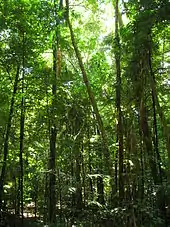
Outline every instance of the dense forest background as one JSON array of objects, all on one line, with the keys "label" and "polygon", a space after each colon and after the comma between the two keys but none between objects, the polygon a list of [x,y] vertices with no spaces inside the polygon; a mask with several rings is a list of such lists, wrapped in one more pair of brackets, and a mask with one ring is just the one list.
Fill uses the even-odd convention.
[{"label": "dense forest background", "polygon": [[170,68],[170,2],[166,0],[98,0],[65,0],[0,0],[0,214],[1,226],[96,226],[136,227],[149,226],[170,226]]}]

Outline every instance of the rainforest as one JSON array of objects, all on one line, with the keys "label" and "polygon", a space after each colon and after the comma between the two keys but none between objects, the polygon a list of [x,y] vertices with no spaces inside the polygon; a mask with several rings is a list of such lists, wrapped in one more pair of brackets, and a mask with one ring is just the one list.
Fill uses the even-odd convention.
[{"label": "rainforest", "polygon": [[125,227],[163,227],[170,226],[170,4],[169,0],[32,0],[0,0],[0,227]]}]

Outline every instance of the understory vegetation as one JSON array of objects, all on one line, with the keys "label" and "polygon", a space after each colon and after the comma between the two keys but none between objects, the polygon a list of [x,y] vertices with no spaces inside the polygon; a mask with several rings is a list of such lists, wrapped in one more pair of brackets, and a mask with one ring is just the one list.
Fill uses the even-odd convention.
[{"label": "understory vegetation", "polygon": [[0,0],[0,226],[18,227],[23,226],[47,226],[114,227],[159,227],[170,226],[170,22],[170,2],[166,0],[89,0],[85,1],[77,0]]}]

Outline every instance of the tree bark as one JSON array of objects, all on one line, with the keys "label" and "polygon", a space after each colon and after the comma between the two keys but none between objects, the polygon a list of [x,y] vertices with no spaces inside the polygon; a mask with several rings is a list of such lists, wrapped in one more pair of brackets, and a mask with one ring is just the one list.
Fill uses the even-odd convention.
[{"label": "tree bark", "polygon": [[[157,125],[156,107],[156,101],[154,91],[152,87],[151,86],[152,94],[152,99],[153,115],[153,121],[154,137],[154,147],[156,156],[157,164],[158,162],[159,177],[160,179],[159,178],[161,185],[162,183],[162,177],[161,162],[161,158],[159,152],[158,136]],[[150,49],[149,51],[148,60],[150,73],[150,77],[151,77],[155,80],[154,74],[152,68],[151,51]]]},{"label": "tree bark", "polygon": [[50,145],[49,164],[49,222],[51,223],[55,223],[56,219],[56,190],[55,186],[56,182],[56,140],[57,132],[56,121],[55,114],[56,116],[55,105],[56,96],[57,84],[57,45],[56,40],[57,34],[55,34],[53,42],[53,73],[52,96],[52,109],[50,119]]},{"label": "tree bark", "polygon": [[157,107],[157,109],[161,123],[163,128],[163,132],[166,142],[166,146],[168,154],[169,164],[169,169],[170,167],[170,128],[168,127],[166,119],[160,105],[156,89],[156,83],[153,71],[152,72],[151,60],[151,56],[149,57],[150,77],[150,83],[152,91],[152,95],[154,99],[156,107]]},{"label": "tree bark", "polygon": [[20,125],[20,152],[19,156],[20,168],[19,185],[19,191],[20,195],[19,197],[20,201],[19,202],[21,206],[21,210],[22,220],[23,222],[23,159],[24,141],[24,137],[25,119],[25,104],[24,89],[25,65],[25,41],[24,32],[23,34],[23,57],[22,62],[23,60],[22,67],[22,79],[21,81],[22,85],[20,86],[22,86],[21,90],[22,88],[21,94],[22,92],[21,108]]},{"label": "tree bark", "polygon": [[82,161],[81,155],[81,151],[80,149],[82,141],[82,134],[81,123],[82,123],[80,118],[79,117],[79,113],[75,111],[75,120],[73,128],[74,132],[75,140],[75,144],[74,148],[75,154],[75,169],[76,187],[76,191],[75,196],[76,208],[79,213],[82,208],[83,208],[82,191],[81,171],[81,167],[82,165],[81,161]]},{"label": "tree bark", "polygon": [[118,142],[119,146],[118,150],[119,158],[119,197],[121,201],[124,197],[124,188],[123,169],[123,128],[122,119],[121,100],[121,74],[120,55],[120,41],[118,28],[119,18],[119,2],[120,1],[116,0],[115,11],[115,52],[116,70],[116,100],[117,116],[118,120],[117,131]]},{"label": "tree bark", "polygon": [[102,176],[101,177],[99,172],[99,176],[97,178],[97,193],[98,195],[97,200],[100,204],[104,205],[105,204],[104,193],[104,184]]},{"label": "tree bark", "polygon": [[[88,167],[90,175],[92,174],[92,163],[91,150],[90,135],[90,131],[88,127],[88,135],[87,133],[88,139],[88,149],[87,147],[88,153]],[[89,177],[89,181],[90,195],[90,200],[93,200],[94,196],[93,186],[93,182],[91,177]]]},{"label": "tree bark", "polygon": [[152,141],[148,124],[148,120],[144,104],[143,99],[141,99],[140,108],[140,115],[141,127],[143,135],[143,139],[145,144],[148,156],[150,167],[152,175],[154,182],[155,185],[159,184],[159,180],[157,168],[156,163],[154,157],[152,142]]},{"label": "tree bark", "polygon": [[55,171],[56,173],[55,169],[56,163],[55,165],[56,153],[56,135],[57,135],[56,131],[56,127],[52,128],[51,127],[50,144],[50,149],[49,166],[49,171],[50,169],[49,178],[49,222],[51,223],[55,223],[56,219],[56,191],[55,186],[56,180]]},{"label": "tree bark", "polygon": [[6,169],[6,163],[8,155],[8,148],[9,138],[11,127],[13,115],[14,110],[15,96],[17,92],[18,86],[19,76],[20,68],[18,65],[17,68],[14,84],[12,97],[10,107],[8,119],[7,127],[6,131],[4,144],[3,149],[4,153],[3,154],[3,164],[0,177],[0,212],[2,208],[2,206],[3,188],[5,179]]},{"label": "tree bark", "polygon": [[[153,114],[153,118],[154,136],[154,144],[155,152],[157,160],[159,175],[158,173],[159,180],[160,186],[161,184],[161,188],[157,193],[157,202],[158,206],[160,209],[162,214],[165,221],[165,226],[167,226],[167,222],[166,207],[165,195],[165,191],[163,187],[163,175],[161,167],[161,159],[159,151],[158,137],[157,126],[156,106],[156,100],[157,98],[157,104],[159,105],[158,98],[159,97],[156,97],[156,92],[154,84],[151,83],[154,82],[155,82],[155,78],[154,73],[152,67],[152,59],[151,48],[150,46],[148,57],[148,61],[150,73],[151,80],[150,78],[151,84],[152,96]],[[170,141],[168,141],[169,139],[169,135],[167,135],[165,130],[167,130],[168,129],[164,129],[164,130],[166,138],[167,138],[167,149],[169,149],[168,146],[169,146],[168,144]],[[166,125],[165,124],[164,128],[166,127]],[[157,109],[161,107],[159,106],[159,107]],[[168,157],[169,159],[169,154]]]},{"label": "tree bark", "polygon": [[76,42],[75,37],[71,23],[69,17],[69,0],[66,0],[66,17],[68,25],[70,32],[72,44],[74,48],[75,53],[82,73],[84,83],[86,87],[89,98],[94,111],[95,115],[99,128],[102,140],[104,157],[105,157],[106,165],[108,168],[109,175],[113,177],[113,173],[112,164],[109,151],[107,142],[107,138],[105,130],[101,116],[98,109],[97,103],[95,99],[94,95],[89,82],[87,75],[82,59],[81,55]]}]

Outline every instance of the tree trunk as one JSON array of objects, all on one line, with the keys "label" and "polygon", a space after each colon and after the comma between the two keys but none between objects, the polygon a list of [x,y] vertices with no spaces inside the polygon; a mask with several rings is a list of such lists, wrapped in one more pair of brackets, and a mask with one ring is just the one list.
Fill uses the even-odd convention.
[{"label": "tree trunk", "polygon": [[9,138],[11,127],[12,120],[13,116],[14,109],[15,97],[18,87],[18,83],[19,77],[20,68],[18,65],[17,69],[14,84],[12,97],[10,107],[8,119],[7,127],[6,131],[4,144],[3,149],[4,153],[3,154],[3,164],[0,177],[0,212],[2,208],[2,206],[3,188],[5,179],[6,169],[6,164],[8,153],[8,148]]},{"label": "tree trunk", "polygon": [[56,182],[55,169],[56,150],[55,145],[56,147],[56,128],[51,128],[50,145],[50,152],[49,167],[50,171],[49,176],[49,222],[51,223],[55,223],[56,215],[56,199],[55,182]]},{"label": "tree trunk", "polygon": [[[158,207],[160,208],[162,214],[165,221],[165,227],[167,224],[166,205],[165,196],[165,191],[163,187],[163,181],[161,165],[161,159],[159,151],[158,137],[157,126],[156,108],[156,92],[153,85],[152,84],[152,78],[154,83],[155,79],[155,78],[152,67],[151,48],[149,51],[148,57],[148,61],[150,72],[151,82],[152,98],[153,114],[153,118],[154,136],[154,144],[155,152],[157,160],[159,175],[158,173],[159,178],[159,182],[161,186],[161,189],[158,191],[157,196],[158,200],[157,198]],[[166,135],[166,132],[165,135],[167,139],[167,147],[169,142],[168,143],[169,135]],[[158,105],[159,103],[157,99]],[[169,149],[168,146],[167,149]],[[165,129],[163,130],[165,131]]]},{"label": "tree trunk", "polygon": [[[90,131],[88,127],[88,149],[87,147],[88,151],[88,167],[90,175],[92,174],[92,164],[91,151],[90,136]],[[90,195],[90,200],[93,200],[94,196],[93,188],[93,184],[91,176],[89,178]]]},{"label": "tree trunk", "polygon": [[20,127],[20,154],[19,156],[20,168],[19,185],[19,191],[20,195],[19,197],[20,201],[19,201],[21,208],[21,212],[22,218],[23,220],[23,150],[24,134],[24,130],[25,114],[25,110],[24,97],[22,97],[21,106],[21,110]]},{"label": "tree trunk", "polygon": [[63,213],[62,207],[63,209],[62,200],[62,185],[60,173],[60,169],[58,167],[57,171],[58,179],[58,188],[59,196],[60,210],[59,214],[60,218],[60,222],[62,219],[62,214],[63,216],[62,212]]},{"label": "tree trunk", "polygon": [[144,197],[144,187],[145,183],[144,178],[145,180],[144,171],[144,157],[143,153],[142,138],[142,132],[140,124],[140,118],[138,115],[138,124],[139,128],[138,126],[139,130],[138,128],[139,132],[139,136],[140,142],[139,141],[140,147],[140,169],[141,173],[139,185],[139,197],[142,201]]},{"label": "tree trunk", "polygon": [[140,110],[141,129],[142,129],[144,144],[145,142],[146,149],[148,156],[150,167],[153,179],[155,184],[159,184],[159,180],[157,168],[156,163],[154,157],[152,142],[152,141],[149,129],[147,117],[145,108],[144,104],[143,99],[141,99]]},{"label": "tree trunk", "polygon": [[119,198],[121,202],[124,197],[124,189],[123,170],[123,128],[122,119],[121,100],[121,75],[120,56],[120,41],[118,28],[119,18],[119,2],[120,1],[116,0],[115,13],[115,52],[116,70],[116,100],[117,116],[118,120],[117,131],[118,142],[119,146],[118,150],[119,160]]},{"label": "tree trunk", "polygon": [[80,147],[82,140],[81,129],[80,124],[81,124],[80,120],[78,116],[78,113],[76,113],[75,124],[74,129],[74,133],[76,138],[75,143],[75,154],[76,166],[75,170],[76,182],[76,193],[75,197],[76,201],[76,208],[77,210],[81,210],[83,207],[82,194],[82,190],[81,173],[81,152]]},{"label": "tree trunk", "polygon": [[43,223],[44,225],[47,224],[48,220],[48,211],[47,207],[48,209],[47,203],[48,205],[48,173],[46,172],[44,176],[44,183],[45,181],[44,190],[44,202],[43,217]]},{"label": "tree trunk", "polygon": [[55,34],[53,42],[53,73],[52,96],[52,109],[50,119],[50,146],[49,165],[49,209],[49,222],[51,223],[55,223],[56,219],[56,190],[55,186],[56,182],[56,138],[57,134],[56,121],[55,114],[56,116],[55,105],[56,95],[57,83],[56,85],[57,79],[57,45],[56,40],[57,34]]},{"label": "tree trunk", "polygon": [[22,88],[21,94],[22,92],[21,108],[20,125],[20,152],[19,156],[20,168],[19,185],[19,189],[20,197],[19,195],[20,200],[19,202],[21,206],[21,210],[22,220],[23,222],[23,159],[24,141],[24,135],[25,117],[25,104],[24,89],[25,65],[25,38],[23,33],[23,51],[22,74],[22,79],[21,81],[22,85],[20,86],[22,86],[21,90]]},{"label": "tree trunk", "polygon": [[105,204],[104,193],[104,185],[102,175],[101,177],[99,172],[99,176],[97,178],[97,193],[98,195],[97,200],[100,204],[104,205]]},{"label": "tree trunk", "polygon": [[86,205],[87,196],[86,189],[86,175],[85,166],[83,154],[84,147],[82,142],[82,151],[81,155],[80,159],[81,157],[82,169],[82,179],[83,193],[83,202],[85,208]]},{"label": "tree trunk", "polygon": [[159,99],[158,98],[156,88],[156,84],[154,74],[152,68],[151,58],[151,54],[149,51],[149,59],[150,75],[150,82],[152,91],[152,95],[154,99],[160,119],[163,129],[164,136],[166,141],[166,146],[168,154],[169,164],[169,170],[170,168],[170,130],[167,124],[167,122],[163,112],[159,103]]},{"label": "tree trunk", "polygon": [[71,37],[72,44],[74,48],[75,53],[80,67],[83,77],[84,84],[85,84],[90,101],[94,111],[99,128],[101,134],[103,147],[103,151],[105,158],[107,168],[108,166],[108,171],[110,175],[113,179],[113,173],[112,164],[109,151],[107,142],[107,138],[105,130],[102,119],[100,115],[96,101],[92,90],[88,79],[87,75],[82,59],[81,55],[76,42],[75,37],[72,26],[69,19],[69,0],[66,0],[66,11],[67,15],[66,15]]},{"label": "tree trunk", "polygon": [[76,182],[77,185],[76,190],[76,206],[77,210],[81,210],[83,208],[82,193],[81,178],[81,174],[80,176],[81,171],[81,167],[80,162],[81,158],[81,154],[79,154],[76,158]]}]

